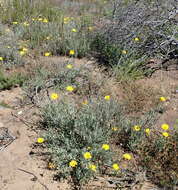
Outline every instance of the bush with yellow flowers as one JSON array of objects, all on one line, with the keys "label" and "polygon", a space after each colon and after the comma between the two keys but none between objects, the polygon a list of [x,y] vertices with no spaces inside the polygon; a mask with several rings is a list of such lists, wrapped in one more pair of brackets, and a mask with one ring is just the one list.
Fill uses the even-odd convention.
[{"label": "bush with yellow flowers", "polygon": [[[115,115],[122,117],[121,110],[118,109],[119,107],[116,102],[112,101],[103,101],[103,99],[99,101],[94,100],[89,104],[80,108],[73,103],[68,103],[63,101],[47,104],[42,110],[42,119],[41,123],[46,132],[45,140],[48,147],[51,152],[53,159],[57,165],[58,171],[63,173],[63,176],[71,176],[74,184],[79,186],[88,180],[93,176],[100,173],[104,173],[108,168],[112,169],[112,165],[114,164],[113,157],[114,154],[111,147],[109,143],[110,136],[112,131],[110,127],[115,119]],[[114,165],[115,170],[119,170],[119,166]]]},{"label": "bush with yellow flowers", "polygon": [[23,56],[24,58],[24,53],[22,56],[21,51],[24,47],[20,47],[20,46],[18,43],[18,41],[19,39],[17,34],[13,32],[13,30],[8,28],[8,27],[0,23],[0,65],[7,66],[15,65],[19,64],[23,64],[24,63]]}]

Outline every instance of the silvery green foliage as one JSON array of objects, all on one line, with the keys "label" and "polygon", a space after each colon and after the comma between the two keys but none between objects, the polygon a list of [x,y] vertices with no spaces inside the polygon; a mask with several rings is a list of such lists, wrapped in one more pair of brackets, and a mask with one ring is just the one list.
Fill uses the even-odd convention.
[{"label": "silvery green foliage", "polygon": [[[71,172],[79,183],[83,182],[95,174],[87,168],[88,164],[94,162],[97,166],[97,170],[101,171],[103,166],[111,166],[113,157],[111,156],[113,155],[112,151],[105,151],[101,148],[103,144],[108,143],[112,131],[111,128],[118,121],[123,122],[121,107],[115,102],[111,101],[98,101],[94,100],[89,103],[89,105],[85,105],[79,108],[78,106],[71,102],[66,102],[52,103],[47,105],[42,111],[42,125],[47,131],[46,135],[47,143],[51,151],[53,159],[54,159],[58,166],[58,171],[63,173],[64,176],[71,175]],[[88,161],[83,158],[83,153],[87,152],[89,150],[92,155],[92,159]],[[75,160],[79,163],[76,168],[69,167],[69,163],[71,160]],[[87,149],[91,146],[91,150]]]},{"label": "silvery green foliage", "polygon": [[8,66],[11,65],[23,63],[21,56],[19,55],[18,46],[18,38],[14,32],[6,26],[1,23],[0,24],[0,56],[3,57],[3,63]]}]

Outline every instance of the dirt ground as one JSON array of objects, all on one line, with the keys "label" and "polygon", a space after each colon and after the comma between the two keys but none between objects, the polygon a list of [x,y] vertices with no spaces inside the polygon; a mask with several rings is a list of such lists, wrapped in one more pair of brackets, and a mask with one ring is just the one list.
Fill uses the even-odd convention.
[{"label": "dirt ground", "polygon": [[[0,102],[4,102],[8,106],[4,106],[0,105],[0,129],[4,128],[8,128],[10,134],[16,138],[13,142],[6,147],[0,151],[0,190],[60,190],[64,190],[71,189],[69,185],[65,183],[58,182],[53,180],[53,176],[54,172],[48,169],[44,160],[40,157],[33,156],[29,154],[32,149],[32,144],[36,142],[39,134],[26,125],[19,119],[12,114],[18,115],[19,118],[30,118],[30,114],[34,115],[33,114],[33,109],[29,110],[28,106],[22,108],[18,108],[20,100],[23,96],[23,92],[21,88],[17,87],[10,90],[0,91]],[[158,122],[159,126],[162,122],[167,123],[173,128],[176,119],[178,119],[178,93],[175,91],[178,90],[178,71],[159,71],[153,75],[152,78],[142,80],[143,83],[148,84],[155,86],[162,91],[169,97],[169,101],[165,102],[166,106],[166,112],[162,114]],[[149,185],[146,187],[135,187],[135,189],[148,189],[153,190],[153,186],[149,187]],[[1,129],[0,131],[0,138],[1,136]]]}]

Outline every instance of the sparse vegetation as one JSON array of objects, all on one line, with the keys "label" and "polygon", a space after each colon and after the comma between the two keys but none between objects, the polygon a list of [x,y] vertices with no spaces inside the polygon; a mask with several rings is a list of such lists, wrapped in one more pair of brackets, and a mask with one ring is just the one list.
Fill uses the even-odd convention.
[{"label": "sparse vegetation", "polygon": [[[155,0],[146,1],[142,0],[132,0],[92,1],[88,0],[75,2],[61,1],[59,6],[54,2],[38,0],[0,0],[0,66],[2,70],[0,74],[0,91],[13,88],[17,85],[23,87],[27,97],[40,111],[39,127],[43,133],[36,142],[39,146],[47,148],[51,168],[55,170],[58,179],[66,178],[72,185],[73,189],[86,189],[86,184],[98,176],[103,176],[107,179],[112,177],[120,182],[124,179],[128,184],[122,185],[116,183],[117,189],[131,188],[137,183],[136,178],[126,177],[126,173],[130,172],[135,176],[140,172],[145,173],[145,178],[161,188],[172,189],[178,186],[177,148],[178,144],[177,122],[172,129],[167,123],[162,127],[158,126],[157,122],[168,106],[170,98],[166,97],[170,92],[163,91],[150,85],[145,85],[143,81],[139,80],[152,75],[156,70],[163,69],[165,63],[172,59],[176,59],[178,51],[176,0],[161,1]],[[15,68],[24,67],[31,64],[32,73],[25,75],[21,73],[6,75],[4,67],[9,70]],[[76,64],[77,58],[94,58],[95,65],[91,63]],[[150,66],[150,62],[154,64],[156,58],[162,60],[157,67]],[[52,61],[55,56],[66,56],[56,63]],[[9,107],[2,101],[0,106]],[[38,65],[34,67],[32,60]]]}]

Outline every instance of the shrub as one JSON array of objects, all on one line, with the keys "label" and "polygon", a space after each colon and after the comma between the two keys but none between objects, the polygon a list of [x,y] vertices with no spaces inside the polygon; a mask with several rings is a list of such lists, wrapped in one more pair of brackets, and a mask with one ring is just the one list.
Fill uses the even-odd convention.
[{"label": "shrub", "polygon": [[19,40],[18,36],[10,29],[6,26],[0,23],[0,56],[2,60],[1,59],[0,63],[7,66],[18,64],[23,64],[24,62],[24,61],[21,55],[20,56]]},{"label": "shrub", "polygon": [[[95,36],[92,44],[94,48],[94,55],[107,65],[112,66],[116,65],[120,68],[126,65],[126,67],[130,65],[134,68],[132,72],[139,69],[142,71],[146,71],[146,75],[148,68],[146,59],[156,56],[166,59],[172,58],[176,58],[177,52],[177,43],[178,45],[176,27],[177,29],[176,12],[176,0],[162,1],[143,1],[145,0],[135,1],[115,0],[113,2],[112,15],[111,15],[101,22],[101,26]],[[144,63],[132,65],[133,62],[139,62],[138,59],[145,57]],[[125,64],[126,61],[129,64]]]},{"label": "shrub", "polygon": [[[45,106],[42,110],[42,126],[46,131],[45,139],[48,147],[50,148],[54,162],[56,163],[60,173],[64,176],[71,176],[75,185],[80,186],[90,178],[97,173],[103,173],[106,169],[112,165],[113,161],[113,154],[108,145],[109,140],[111,132],[111,127],[114,123],[117,114],[117,118],[122,117],[121,111],[116,103],[111,101],[107,102],[99,101],[93,101],[89,104],[79,108],[73,103],[69,103],[61,101],[57,103],[52,103]],[[89,167],[89,164],[95,164],[97,172]],[[89,151],[89,159],[85,158],[84,154]],[[71,161],[76,161],[78,165],[71,166]],[[105,144],[105,150],[102,148],[104,143]]]}]

